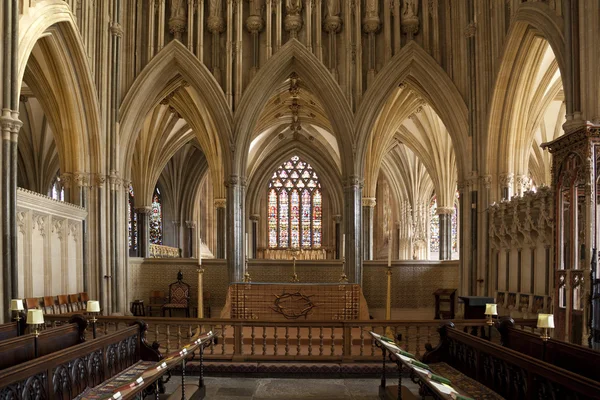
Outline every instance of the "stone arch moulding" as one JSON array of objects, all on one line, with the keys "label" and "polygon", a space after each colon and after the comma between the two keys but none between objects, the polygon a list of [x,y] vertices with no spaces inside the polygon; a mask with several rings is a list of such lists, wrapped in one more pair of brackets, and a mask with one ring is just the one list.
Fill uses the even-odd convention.
[{"label": "stone arch moulding", "polygon": [[405,82],[428,102],[444,123],[452,139],[453,147],[456,153],[458,176],[459,181],[470,169],[470,157],[468,135],[468,109],[462,96],[450,78],[434,59],[415,42],[413,40],[404,46],[378,74],[375,80],[364,96],[355,117],[354,131],[357,136],[355,140],[357,144],[355,171],[364,171],[369,140],[380,112],[388,98],[401,82]]},{"label": "stone arch moulding", "polygon": [[260,213],[260,205],[258,201],[265,190],[273,172],[280,165],[295,155],[310,163],[319,175],[320,180],[328,192],[334,214],[341,214],[343,209],[343,195],[341,183],[341,178],[338,170],[332,162],[314,149],[307,146],[298,147],[296,144],[291,143],[281,149],[281,150],[276,156],[266,160],[257,168],[253,172],[248,181],[248,190],[246,194],[246,212],[248,215]]},{"label": "stone arch moulding", "polygon": [[226,176],[230,166],[229,157],[229,148],[232,142],[232,115],[222,90],[208,69],[179,41],[173,40],[160,51],[141,72],[127,93],[120,108],[120,139],[121,147],[128,150],[120,155],[120,165],[123,171],[129,171],[132,162],[134,145],[146,115],[168,95],[180,86],[184,80],[194,90],[202,109],[198,107],[195,111],[198,115],[187,115],[190,120],[185,119],[192,127],[196,126],[209,125],[215,134],[214,139],[219,141],[218,146]]},{"label": "stone arch moulding", "polygon": [[[519,89],[510,79],[521,72],[513,69],[524,66],[516,62],[528,52],[522,48],[524,43],[530,41],[532,35],[543,37],[551,47],[558,65],[564,90],[566,103],[571,104],[569,88],[571,84],[566,73],[565,41],[563,34],[563,20],[557,16],[545,3],[538,3],[523,3],[518,8],[507,35],[500,63],[498,67],[494,89],[490,103],[487,134],[483,138],[482,147],[490,157],[486,157],[487,164],[481,166],[487,170],[481,173],[489,173],[497,180],[500,173],[511,171],[502,171],[499,164],[499,160],[508,160],[510,155],[502,154],[497,154],[499,148],[508,151],[512,150],[506,146],[500,146],[502,136],[507,134],[504,127],[506,123],[506,113],[510,112],[511,100]],[[531,32],[530,27],[536,30]]]},{"label": "stone arch moulding", "polygon": [[84,46],[68,4],[59,0],[49,0],[44,2],[38,2],[35,7],[29,8],[28,13],[20,16],[19,23],[18,83],[19,96],[28,61],[38,40],[48,34],[61,39],[52,41],[53,52],[52,57],[56,58],[58,71],[55,75],[56,81],[64,83],[69,88],[60,93],[64,98],[59,104],[58,113],[66,125],[65,130],[73,133],[69,139],[74,140],[73,149],[79,155],[83,155],[74,163],[64,163],[74,171],[63,171],[68,172],[84,171],[102,174],[104,163],[104,150],[101,139],[100,109],[96,89]]},{"label": "stone arch moulding", "polygon": [[342,156],[341,163],[343,171],[352,172],[353,155],[352,111],[340,87],[331,74],[319,60],[296,39],[291,39],[263,66],[245,91],[234,116],[235,150],[233,168],[238,175],[245,175],[248,153],[253,133],[261,113],[276,88],[294,72],[298,73],[299,77],[321,102],[330,121]]}]

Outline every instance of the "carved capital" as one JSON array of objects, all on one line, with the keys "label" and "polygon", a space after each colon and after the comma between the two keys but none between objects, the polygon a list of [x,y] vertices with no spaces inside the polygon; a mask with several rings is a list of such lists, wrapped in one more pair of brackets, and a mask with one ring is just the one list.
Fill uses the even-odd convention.
[{"label": "carved capital", "polygon": [[490,189],[491,187],[492,179],[491,175],[483,175],[479,177],[481,185],[486,189]]},{"label": "carved capital", "polygon": [[124,31],[122,26],[117,22],[113,22],[110,27],[110,32],[112,36],[120,37],[124,37],[123,36]]},{"label": "carved capital", "polygon": [[441,215],[452,215],[454,212],[455,211],[453,207],[437,207],[436,212],[436,214]]},{"label": "carved capital", "polygon": [[468,24],[464,32],[464,36],[465,38],[469,38],[474,37],[477,31],[477,23],[473,22],[469,24]]},{"label": "carved capital", "polygon": [[342,216],[338,214],[336,216],[335,214],[332,218],[335,223],[341,223],[342,221]]},{"label": "carved capital", "polygon": [[503,187],[512,187],[512,186],[514,182],[514,174],[512,173],[504,173],[499,176],[499,182],[502,188]]},{"label": "carved capital", "polygon": [[372,208],[376,206],[376,198],[372,197],[363,197],[362,200],[362,206],[365,207],[370,207]]},{"label": "carved capital", "polygon": [[361,180],[359,176],[353,175],[348,177],[344,180],[344,188],[361,188],[362,190],[363,185],[363,181]]},{"label": "carved capital", "polygon": [[254,222],[256,222],[260,220],[260,215],[258,214],[251,214],[249,217],[250,220]]},{"label": "carved capital", "polygon": [[135,207],[135,212],[139,214],[150,214],[152,211],[152,207],[150,206],[142,206],[138,207]]},{"label": "carved capital", "polygon": [[226,206],[226,198],[215,198],[214,200],[214,204],[215,208],[225,208]]},{"label": "carved capital", "polygon": [[185,221],[186,227],[189,229],[195,229],[196,227],[196,221]]},{"label": "carved capital", "polygon": [[63,187],[67,188],[71,188],[71,185],[73,181],[74,174],[69,172],[63,172],[59,177],[61,183]]}]

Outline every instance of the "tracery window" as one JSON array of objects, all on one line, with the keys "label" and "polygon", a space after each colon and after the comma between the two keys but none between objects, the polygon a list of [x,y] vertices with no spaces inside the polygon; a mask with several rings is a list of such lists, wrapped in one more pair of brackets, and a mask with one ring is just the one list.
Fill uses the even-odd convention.
[{"label": "tracery window", "polygon": [[138,244],[137,229],[137,215],[134,208],[134,193],[133,188],[130,184],[129,188],[128,199],[128,229],[129,249],[132,251],[137,251]]},{"label": "tracery window", "polygon": [[162,221],[162,212],[161,195],[158,187],[156,187],[153,195],[152,208],[149,224],[150,236],[150,243],[161,245],[163,240]]},{"label": "tracery window", "polygon": [[268,197],[268,236],[270,248],[320,248],[322,243],[322,197],[321,184],[317,174],[313,169],[311,165],[303,161],[298,156],[293,156],[290,160],[279,166],[269,182]]},{"label": "tracery window", "polygon": [[430,236],[429,241],[430,245],[430,253],[438,254],[439,252],[440,235],[439,234],[439,216],[437,213],[437,201],[434,196],[430,204]]}]

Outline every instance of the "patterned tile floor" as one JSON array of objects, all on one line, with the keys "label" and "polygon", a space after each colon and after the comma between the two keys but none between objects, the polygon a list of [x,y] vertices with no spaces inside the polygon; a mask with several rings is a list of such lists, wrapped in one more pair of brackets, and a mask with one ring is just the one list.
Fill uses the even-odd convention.
[{"label": "patterned tile floor", "polygon": [[[378,398],[378,386],[381,381],[377,378],[318,379],[263,378],[233,378],[207,377],[205,380],[207,389],[205,398],[212,400],[239,400],[296,399],[327,400],[350,399],[374,400]],[[179,375],[173,377],[166,387],[167,395],[173,392],[181,382]],[[418,393],[418,386],[407,379],[403,379],[403,383],[414,393]],[[195,382],[197,378],[192,376],[186,382]]]}]

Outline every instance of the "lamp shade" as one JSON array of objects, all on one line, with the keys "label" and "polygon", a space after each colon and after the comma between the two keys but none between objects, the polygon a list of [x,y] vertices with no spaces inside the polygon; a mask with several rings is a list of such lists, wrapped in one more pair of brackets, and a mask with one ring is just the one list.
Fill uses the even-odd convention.
[{"label": "lamp shade", "polygon": [[44,319],[42,310],[36,309],[29,309],[27,315],[27,324],[42,324],[44,323]]},{"label": "lamp shade", "polygon": [[92,300],[88,300],[87,305],[87,312],[100,312],[100,310],[99,301]]},{"label": "lamp shade", "polygon": [[24,310],[23,303],[24,302],[20,299],[12,299],[11,302],[11,310],[14,311],[20,311]]},{"label": "lamp shade", "polygon": [[554,322],[554,318],[553,314],[538,314],[538,318],[537,327],[540,328],[553,328],[555,327]]},{"label": "lamp shade", "polygon": [[489,303],[487,305],[486,303],[485,315],[498,315],[497,312],[497,304]]}]

